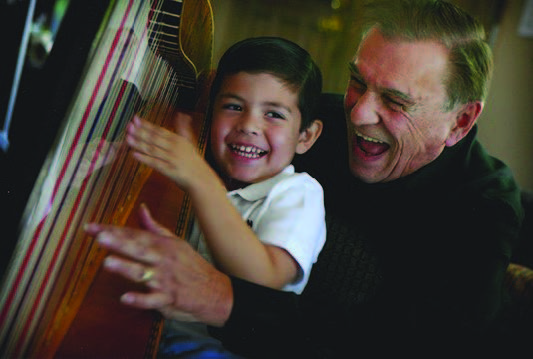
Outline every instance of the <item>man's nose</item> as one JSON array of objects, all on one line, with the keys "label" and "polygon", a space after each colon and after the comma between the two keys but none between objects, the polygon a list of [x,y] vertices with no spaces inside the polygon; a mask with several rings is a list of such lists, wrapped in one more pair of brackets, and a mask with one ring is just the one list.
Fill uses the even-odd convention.
[{"label": "man's nose", "polygon": [[357,99],[350,112],[350,120],[354,125],[358,126],[369,125],[373,125],[379,123],[380,119],[379,110],[379,100],[376,95],[371,92],[366,91]]}]

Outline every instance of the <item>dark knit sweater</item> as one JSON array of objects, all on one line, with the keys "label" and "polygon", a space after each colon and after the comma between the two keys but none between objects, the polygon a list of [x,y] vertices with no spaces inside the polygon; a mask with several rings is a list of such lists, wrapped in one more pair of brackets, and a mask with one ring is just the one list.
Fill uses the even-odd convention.
[{"label": "dark knit sweater", "polygon": [[472,343],[486,340],[496,333],[505,301],[502,283],[522,217],[519,190],[508,167],[498,160],[488,155],[476,139],[476,128],[456,146],[446,149],[438,159],[409,176],[385,184],[364,184],[348,173],[342,99],[339,95],[325,95],[322,110],[325,127],[323,137],[310,154],[295,160],[297,170],[306,170],[323,184],[326,196],[327,232],[326,244],[313,269],[307,288],[301,296],[268,289],[233,278],[234,304],[232,313],[225,327],[210,330],[231,350],[249,357],[339,357],[348,352],[359,353],[368,350],[374,353],[400,347],[410,352],[424,343],[429,346],[446,345],[449,349],[466,341]]}]

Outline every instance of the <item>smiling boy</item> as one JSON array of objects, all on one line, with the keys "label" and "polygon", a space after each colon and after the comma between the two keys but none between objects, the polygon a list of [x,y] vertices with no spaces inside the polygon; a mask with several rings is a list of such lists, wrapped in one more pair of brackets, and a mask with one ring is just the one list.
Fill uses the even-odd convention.
[{"label": "smiling boy", "polygon": [[135,155],[140,161],[170,177],[191,196],[195,220],[188,240],[206,257],[211,259],[225,272],[268,287],[301,293],[309,277],[311,268],[324,244],[326,232],[322,188],[318,182],[305,173],[296,173],[291,163],[295,154],[303,154],[314,144],[322,129],[322,122],[314,118],[313,108],[318,102],[321,90],[321,73],[308,53],[296,44],[280,38],[263,37],[244,40],[229,48],[220,61],[211,91],[208,114],[210,123],[210,142],[206,162],[186,138],[156,126],[136,117],[128,130],[128,143],[137,151]]}]

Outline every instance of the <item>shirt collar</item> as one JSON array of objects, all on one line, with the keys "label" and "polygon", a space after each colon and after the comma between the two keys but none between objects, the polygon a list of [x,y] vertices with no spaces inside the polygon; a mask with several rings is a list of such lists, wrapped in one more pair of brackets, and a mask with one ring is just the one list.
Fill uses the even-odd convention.
[{"label": "shirt collar", "polygon": [[255,201],[260,199],[266,197],[271,190],[274,186],[285,178],[290,176],[295,173],[294,165],[289,165],[283,170],[275,176],[260,182],[251,184],[243,188],[242,188],[228,192],[228,197],[238,195],[245,199],[249,201]]}]

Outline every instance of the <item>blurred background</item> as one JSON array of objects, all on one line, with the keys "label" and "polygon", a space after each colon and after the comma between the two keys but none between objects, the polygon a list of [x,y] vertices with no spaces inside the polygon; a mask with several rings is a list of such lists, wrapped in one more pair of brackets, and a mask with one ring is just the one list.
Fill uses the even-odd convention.
[{"label": "blurred background", "polygon": [[[495,72],[484,112],[478,122],[480,138],[491,154],[505,161],[512,169],[520,185],[533,191],[533,0],[451,0],[478,18],[485,26],[495,56]],[[271,35],[282,36],[294,41],[309,51],[322,70],[324,77],[324,91],[343,93],[348,79],[347,63],[353,57],[357,44],[357,20],[362,6],[363,0],[212,0],[215,22],[214,65],[225,49],[235,42],[249,36]]]},{"label": "blurred background", "polygon": [[[495,58],[495,72],[485,109],[478,123],[481,140],[492,154],[502,159],[512,168],[521,187],[533,190],[533,98],[532,92],[533,74],[533,0],[451,0],[475,16],[483,23],[488,34]],[[343,93],[348,79],[347,64],[354,54],[357,45],[358,29],[357,22],[364,0],[211,0],[214,16],[214,67],[225,49],[235,42],[249,36],[272,35],[285,37],[298,43],[310,52],[322,70],[324,77],[324,91]],[[2,57],[4,64],[0,69],[0,109],[3,118],[13,77],[15,63],[20,45],[20,24],[24,23],[29,4],[36,3],[32,24],[32,33],[25,71],[38,71],[46,59],[46,53],[51,47],[62,16],[71,0],[0,0],[0,32],[4,34]],[[5,119],[0,118],[0,131]]]}]

